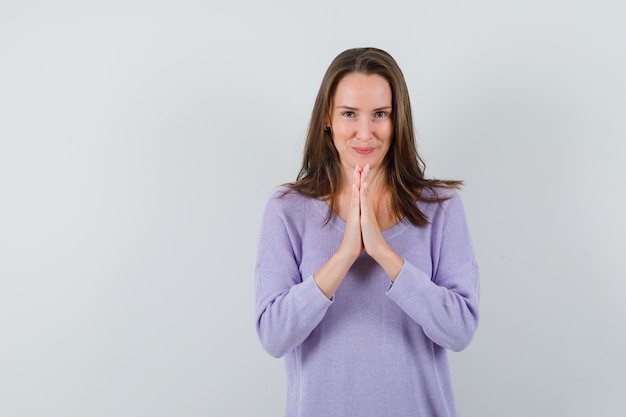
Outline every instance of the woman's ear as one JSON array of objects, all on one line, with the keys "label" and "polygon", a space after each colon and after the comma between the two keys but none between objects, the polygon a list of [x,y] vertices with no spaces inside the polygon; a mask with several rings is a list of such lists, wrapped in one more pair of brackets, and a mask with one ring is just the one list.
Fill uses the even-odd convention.
[{"label": "woman's ear", "polygon": [[329,132],[331,131],[331,129],[330,116],[329,118],[328,116],[324,118],[324,131]]}]

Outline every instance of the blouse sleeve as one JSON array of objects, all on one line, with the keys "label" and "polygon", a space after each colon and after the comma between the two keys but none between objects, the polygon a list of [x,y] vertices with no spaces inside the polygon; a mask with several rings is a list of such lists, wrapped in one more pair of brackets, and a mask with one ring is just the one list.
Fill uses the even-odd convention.
[{"label": "blouse sleeve", "polygon": [[263,347],[271,356],[280,357],[301,344],[318,325],[332,302],[320,290],[311,276],[303,280],[299,270],[297,255],[300,251],[301,241],[297,228],[289,219],[285,212],[290,208],[285,201],[273,196],[266,206],[260,232],[255,273],[256,327],[258,336]]},{"label": "blouse sleeve", "polygon": [[433,225],[433,236],[436,236],[433,260],[433,272],[431,276],[405,260],[404,266],[392,286],[387,290],[387,295],[421,326],[426,335],[435,343],[449,350],[460,351],[469,345],[475,333],[478,323],[479,287],[479,273],[462,203],[456,192],[451,199],[445,201],[437,218]]}]

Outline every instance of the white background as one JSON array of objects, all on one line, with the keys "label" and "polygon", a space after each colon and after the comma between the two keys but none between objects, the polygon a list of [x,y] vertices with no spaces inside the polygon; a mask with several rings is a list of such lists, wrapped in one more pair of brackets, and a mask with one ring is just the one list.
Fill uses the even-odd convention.
[{"label": "white background", "polygon": [[419,143],[429,176],[465,179],[464,200],[482,275],[481,326],[471,347],[451,356],[458,407],[463,417],[615,416],[626,410],[626,274],[623,267],[626,205],[624,156],[626,151],[626,8],[622,1],[496,1],[251,1],[1,1],[0,17],[0,416],[17,416],[282,416],[285,386],[283,363],[262,351],[254,332],[253,277],[256,242],[262,209],[274,186],[295,179],[313,100],[328,64],[343,49],[375,45],[392,53],[404,71],[410,89]]}]

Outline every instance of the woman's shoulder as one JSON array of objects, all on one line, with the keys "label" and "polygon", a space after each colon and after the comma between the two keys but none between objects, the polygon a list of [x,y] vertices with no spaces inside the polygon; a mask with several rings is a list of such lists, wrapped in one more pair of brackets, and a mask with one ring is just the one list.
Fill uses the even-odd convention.
[{"label": "woman's shoulder", "polygon": [[269,201],[279,200],[280,201],[284,201],[292,203],[297,202],[301,202],[312,199],[295,190],[288,185],[282,185],[275,188],[271,193],[269,197]]},{"label": "woman's shoulder", "polygon": [[453,187],[449,186],[444,183],[436,183],[436,184],[425,187],[421,190],[420,195],[424,200],[431,201],[436,204],[438,203],[442,203],[449,200],[457,199],[459,198],[459,194],[457,189]]},{"label": "woman's shoulder", "polygon": [[283,185],[278,187],[269,196],[266,206],[266,211],[270,210],[287,213],[291,215],[298,214],[306,214],[306,211],[311,209],[312,206],[317,206],[322,201],[304,195],[301,193],[288,186]]},{"label": "woman's shoulder", "polygon": [[425,187],[420,194],[421,199],[417,203],[420,209],[431,222],[435,221],[449,215],[455,215],[459,210],[463,213],[463,206],[459,192],[456,188],[450,187],[444,184],[438,184],[433,186]]}]

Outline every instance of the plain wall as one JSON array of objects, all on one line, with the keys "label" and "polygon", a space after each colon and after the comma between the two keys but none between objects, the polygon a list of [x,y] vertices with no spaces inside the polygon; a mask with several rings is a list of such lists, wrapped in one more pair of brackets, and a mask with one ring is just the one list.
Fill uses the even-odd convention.
[{"label": "plain wall", "polygon": [[621,1],[326,1],[304,3],[284,1],[3,1],[0,5],[0,416],[34,416],[282,416],[286,384],[283,363],[262,351],[254,330],[253,281],[256,244],[262,209],[274,186],[295,179],[313,100],[328,64],[342,50],[357,46],[377,46],[393,54],[403,70],[411,93],[419,145],[429,176],[465,179],[462,193],[482,275],[481,325],[471,347],[450,357],[459,410],[464,417],[536,416],[613,417],[626,410],[626,274],[623,268],[626,202],[624,157],[626,148],[626,8]]}]

